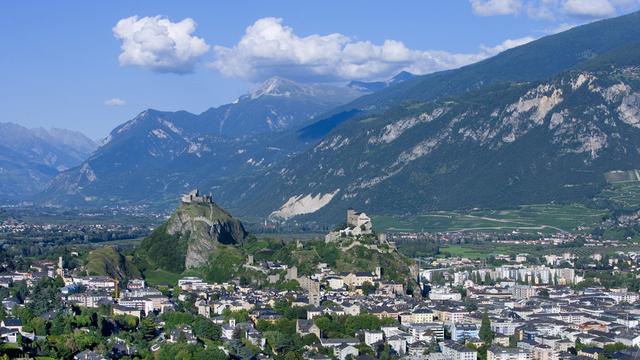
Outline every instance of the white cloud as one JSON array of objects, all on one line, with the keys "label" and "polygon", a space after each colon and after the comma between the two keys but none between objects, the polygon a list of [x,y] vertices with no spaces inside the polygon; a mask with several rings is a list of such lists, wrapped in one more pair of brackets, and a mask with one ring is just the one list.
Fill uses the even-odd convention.
[{"label": "white cloud", "polygon": [[540,20],[556,20],[556,13],[559,5],[558,0],[540,0],[538,1],[530,1],[526,3],[527,14],[530,18]]},{"label": "white cloud", "polygon": [[612,4],[607,0],[567,0],[564,4],[563,9],[570,15],[590,17],[605,17],[615,15],[616,11]]},{"label": "white cloud", "polygon": [[483,16],[504,15],[515,14],[519,12],[522,6],[521,0],[470,0],[473,12],[477,15]]},{"label": "white cloud", "polygon": [[610,0],[611,3],[617,8],[619,8],[625,11],[632,11],[636,9],[640,6],[640,0]]},{"label": "white cloud", "polygon": [[109,106],[123,106],[127,104],[128,103],[124,100],[120,98],[113,98],[105,101],[104,100],[104,105]]},{"label": "white cloud", "polygon": [[260,19],[247,28],[241,40],[233,47],[214,46],[215,59],[210,65],[225,76],[237,77],[252,81],[260,81],[266,78],[277,75],[301,81],[334,81],[359,79],[370,80],[387,78],[403,70],[421,74],[458,67],[484,59],[506,49],[533,40],[529,38],[508,40],[495,47],[483,47],[476,53],[467,54],[442,51],[425,51],[409,49],[401,41],[387,40],[378,45],[368,41],[358,41],[339,33],[301,37],[295,34],[292,28],[284,25],[282,19],[269,17]]},{"label": "white cloud", "polygon": [[139,18],[137,15],[119,20],[116,26],[112,29],[115,37],[121,40],[122,53],[118,56],[120,65],[137,65],[158,72],[168,72],[182,74],[192,72],[195,64],[210,48],[203,39],[192,35],[197,25],[190,17],[175,23],[164,17],[159,16]]},{"label": "white cloud", "polygon": [[575,20],[589,18],[600,18],[618,15],[630,11],[637,10],[640,6],[640,0],[469,0],[473,13],[480,16],[507,15],[517,15],[524,13],[531,19],[552,21],[575,22]]}]

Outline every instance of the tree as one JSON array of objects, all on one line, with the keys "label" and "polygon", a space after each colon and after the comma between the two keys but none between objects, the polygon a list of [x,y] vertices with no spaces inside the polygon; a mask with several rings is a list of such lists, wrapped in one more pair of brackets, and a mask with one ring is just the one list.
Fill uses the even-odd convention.
[{"label": "tree", "polygon": [[287,360],[301,360],[303,359],[301,355],[295,352],[291,351],[286,353],[284,359]]},{"label": "tree", "polygon": [[609,358],[611,358],[614,353],[624,350],[628,348],[629,347],[619,342],[615,342],[617,343],[604,345],[604,350],[605,354],[603,354]]},{"label": "tree", "polygon": [[147,317],[140,322],[139,328],[139,332],[144,336],[142,337],[146,340],[150,340],[154,338],[155,337],[156,327],[154,322],[151,318]]},{"label": "tree", "polygon": [[379,359],[384,360],[389,360],[392,358],[391,355],[391,349],[389,345],[390,344],[385,343],[380,349],[379,347]]},{"label": "tree", "polygon": [[213,324],[210,320],[200,317],[198,317],[193,324],[193,331],[196,336],[202,339],[219,340],[221,335],[221,328],[217,325]]},{"label": "tree", "polygon": [[365,281],[362,285],[362,290],[364,295],[369,295],[375,293],[376,289],[376,288],[371,282]]},{"label": "tree", "polygon": [[491,322],[488,315],[487,311],[485,310],[482,317],[481,326],[479,332],[479,336],[482,341],[487,345],[490,345],[492,342],[494,337],[494,333],[491,329]]},{"label": "tree", "polygon": [[465,309],[470,312],[473,311],[477,310],[477,305],[474,301],[466,300],[464,302]]},{"label": "tree", "polygon": [[[131,331],[135,329],[138,324],[138,320],[136,317],[129,315],[119,315],[114,317],[114,319],[117,325],[122,329],[126,331]],[[104,324],[99,324],[99,328],[102,329],[104,326]]]},{"label": "tree", "polygon": [[539,290],[537,295],[543,298],[549,298],[550,295],[548,289],[542,288],[544,289]]}]

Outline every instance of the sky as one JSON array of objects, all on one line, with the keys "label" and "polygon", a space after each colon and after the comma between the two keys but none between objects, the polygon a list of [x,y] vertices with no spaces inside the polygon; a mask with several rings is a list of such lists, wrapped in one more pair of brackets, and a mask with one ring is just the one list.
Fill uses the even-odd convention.
[{"label": "sky", "polygon": [[171,111],[184,110],[196,113],[230,102],[269,77],[278,76],[306,83],[345,83],[352,80],[375,80],[386,79],[403,70],[421,74],[462,66],[496,54],[511,47],[582,24],[639,10],[640,0],[543,0],[343,1],[162,1],[43,1],[0,1],[0,122],[13,122],[29,127],[56,127],[77,130],[96,140],[104,137],[115,127],[147,108]]}]

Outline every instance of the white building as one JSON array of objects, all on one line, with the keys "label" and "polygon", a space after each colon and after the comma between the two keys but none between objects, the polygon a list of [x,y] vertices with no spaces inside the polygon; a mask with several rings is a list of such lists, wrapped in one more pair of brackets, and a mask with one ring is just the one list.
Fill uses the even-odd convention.
[{"label": "white building", "polygon": [[462,297],[461,293],[457,292],[453,292],[448,288],[434,288],[429,293],[429,299],[437,301],[447,300],[460,301]]},{"label": "white building", "polygon": [[607,296],[612,299],[617,303],[625,302],[630,304],[634,303],[638,301],[639,295],[638,293],[626,292],[627,291],[621,292],[617,292],[613,291],[608,293],[607,292]]},{"label": "white building", "polygon": [[365,344],[371,347],[372,347],[372,345],[378,342],[380,342],[384,340],[384,333],[381,331],[371,331],[365,330],[364,332],[364,336]]},{"label": "white building", "polygon": [[531,360],[532,356],[531,352],[521,348],[507,348],[492,346],[487,351],[487,360]]},{"label": "white building", "polygon": [[477,360],[477,351],[467,348],[460,344],[456,343],[452,341],[443,341],[439,343],[440,349],[446,359],[453,360]]}]

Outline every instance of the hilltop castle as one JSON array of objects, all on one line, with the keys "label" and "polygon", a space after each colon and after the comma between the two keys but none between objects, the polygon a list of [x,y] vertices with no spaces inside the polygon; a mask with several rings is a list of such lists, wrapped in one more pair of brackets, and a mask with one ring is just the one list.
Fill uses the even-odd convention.
[{"label": "hilltop castle", "polygon": [[372,234],[372,225],[371,220],[365,213],[361,212],[357,212],[352,208],[347,209],[347,223],[348,227],[353,228],[353,229],[358,228],[359,230],[355,232],[355,235],[366,234]]},{"label": "hilltop castle", "polygon": [[325,241],[328,242],[336,241],[343,237],[357,237],[363,235],[368,235],[373,233],[372,224],[371,220],[364,212],[357,212],[352,208],[347,209],[346,228],[331,232],[325,236]]},{"label": "hilltop castle", "polygon": [[212,204],[213,202],[211,193],[208,195],[202,195],[200,194],[198,189],[195,189],[190,192],[186,194],[182,195],[181,200],[183,203],[188,204],[195,203]]}]

